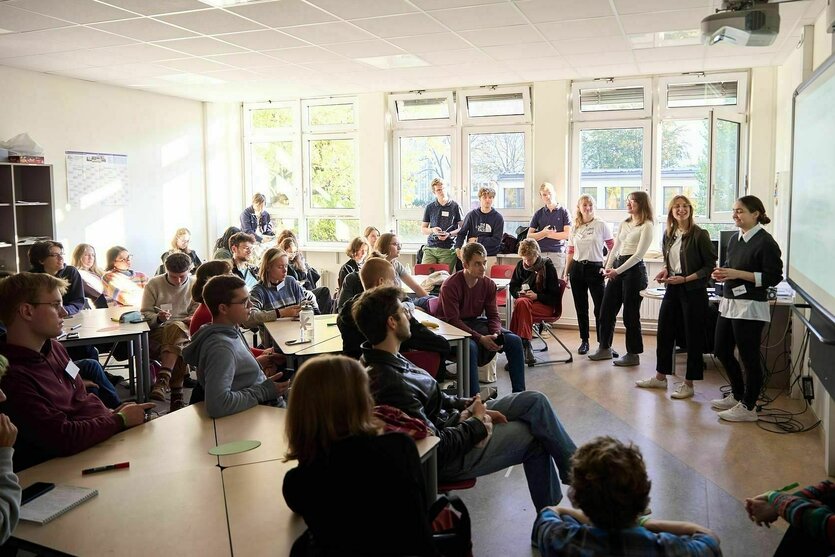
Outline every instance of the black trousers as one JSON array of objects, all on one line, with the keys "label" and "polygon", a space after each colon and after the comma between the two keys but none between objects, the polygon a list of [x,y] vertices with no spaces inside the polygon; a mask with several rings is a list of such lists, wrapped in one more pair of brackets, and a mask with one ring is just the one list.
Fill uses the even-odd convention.
[{"label": "black trousers", "polygon": [[[760,348],[762,333],[765,323],[761,321],[744,319],[728,319],[720,315],[716,324],[714,347],[714,354],[722,364],[727,373],[735,399],[744,403],[749,410],[754,409],[763,383],[763,370],[760,357]],[[736,358],[734,352],[735,347],[739,351],[742,367]],[[744,378],[742,366],[745,370]]]},{"label": "black trousers", "polygon": [[[626,331],[626,344],[627,352],[631,354],[639,354],[643,352],[643,347],[640,316],[640,307],[643,299],[639,293],[649,285],[645,264],[641,261],[607,283],[604,293],[602,302],[598,332],[600,347],[605,348],[610,348],[612,344],[617,314],[623,306],[623,321]],[[622,256],[617,259],[616,268],[630,256]]]},{"label": "black trousers", "polygon": [[600,342],[599,329],[600,308],[602,304],[604,289],[604,279],[601,273],[602,262],[587,262],[573,261],[571,265],[569,281],[574,302],[581,339],[587,342],[589,338],[589,309],[588,296],[590,292],[594,308],[595,329],[597,333],[597,341]]},{"label": "black trousers", "polygon": [[703,380],[704,364],[703,354],[705,345],[705,327],[708,304],[708,296],[705,288],[687,289],[684,284],[676,285],[668,284],[660,308],[658,322],[656,355],[657,361],[656,372],[671,376],[675,367],[675,352],[676,338],[682,330],[687,350],[687,361],[686,380]]}]

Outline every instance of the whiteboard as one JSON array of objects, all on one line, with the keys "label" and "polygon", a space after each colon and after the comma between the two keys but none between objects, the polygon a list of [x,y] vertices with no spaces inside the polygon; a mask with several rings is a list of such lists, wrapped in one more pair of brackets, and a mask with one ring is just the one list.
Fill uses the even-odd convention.
[{"label": "whiteboard", "polygon": [[68,201],[74,207],[84,209],[97,206],[124,206],[128,204],[128,170],[127,155],[87,152],[65,151]]}]

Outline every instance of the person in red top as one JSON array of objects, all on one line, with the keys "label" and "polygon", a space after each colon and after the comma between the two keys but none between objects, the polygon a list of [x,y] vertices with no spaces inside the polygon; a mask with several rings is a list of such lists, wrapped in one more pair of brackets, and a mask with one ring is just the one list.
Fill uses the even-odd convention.
[{"label": "person in red top", "polygon": [[468,397],[479,393],[478,367],[479,363],[478,351],[482,351],[481,365],[490,361],[493,353],[504,350],[508,361],[512,392],[520,392],[525,390],[524,361],[522,342],[520,337],[502,328],[496,300],[497,287],[491,279],[485,276],[487,256],[485,248],[480,244],[476,242],[465,245],[462,251],[463,270],[455,273],[443,283],[440,293],[437,317],[454,326],[470,333],[470,380]]},{"label": "person in red top", "polygon": [[141,404],[127,403],[114,410],[108,409],[98,397],[87,393],[82,379],[63,346],[54,339],[62,333],[63,319],[67,314],[62,305],[62,294],[67,288],[67,281],[44,273],[20,273],[0,281],[0,320],[7,326],[6,341],[0,343],[0,353],[8,359],[9,367],[0,385],[8,398],[0,407],[18,428],[19,432],[15,447],[14,462],[15,472],[54,457],[75,454],[109,438],[124,429],[145,423],[145,410],[155,407],[153,403]]}]

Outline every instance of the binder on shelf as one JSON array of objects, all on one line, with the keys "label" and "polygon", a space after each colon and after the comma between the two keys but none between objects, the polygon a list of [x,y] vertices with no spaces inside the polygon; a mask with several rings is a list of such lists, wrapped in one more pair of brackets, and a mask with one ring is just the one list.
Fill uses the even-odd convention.
[{"label": "binder on shelf", "polygon": [[38,497],[20,508],[20,519],[44,525],[98,495],[98,490],[89,488],[64,485],[56,485],[54,489]]}]

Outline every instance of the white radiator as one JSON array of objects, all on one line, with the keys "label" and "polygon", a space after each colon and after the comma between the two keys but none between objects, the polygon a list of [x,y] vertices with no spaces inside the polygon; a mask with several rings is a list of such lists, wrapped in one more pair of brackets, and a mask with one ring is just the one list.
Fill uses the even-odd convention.
[{"label": "white radiator", "polygon": [[640,314],[642,321],[652,321],[657,322],[662,299],[644,298],[642,302]]}]

